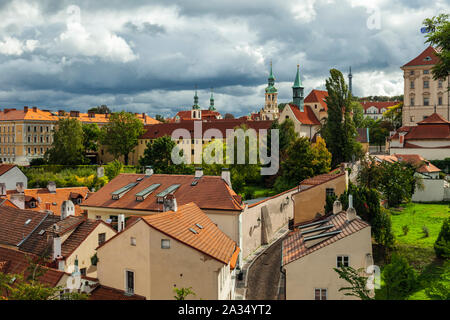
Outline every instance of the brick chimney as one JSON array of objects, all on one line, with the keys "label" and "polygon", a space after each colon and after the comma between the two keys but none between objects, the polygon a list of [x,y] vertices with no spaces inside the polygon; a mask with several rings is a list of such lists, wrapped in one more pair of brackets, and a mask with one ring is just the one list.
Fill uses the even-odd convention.
[{"label": "brick chimney", "polygon": [[142,113],[143,121],[145,126],[147,123],[146,118],[146,114],[144,113]]},{"label": "brick chimney", "polygon": [[32,108],[33,112],[37,112],[37,107],[33,106]]},{"label": "brick chimney", "polygon": [[28,106],[24,106],[24,111],[25,113],[28,112]]}]

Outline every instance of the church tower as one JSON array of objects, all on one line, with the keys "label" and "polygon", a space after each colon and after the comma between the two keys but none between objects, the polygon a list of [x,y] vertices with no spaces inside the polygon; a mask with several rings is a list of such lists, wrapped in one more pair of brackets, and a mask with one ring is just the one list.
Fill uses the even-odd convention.
[{"label": "church tower", "polygon": [[293,90],[293,104],[297,106],[302,113],[304,110],[304,88],[302,85],[299,70],[299,65],[297,65],[297,71],[295,80],[292,88]]},{"label": "church tower", "polygon": [[278,118],[279,112],[277,100],[277,94],[278,96],[277,90],[274,85],[275,83],[275,78],[273,74],[272,67],[272,63],[271,61],[270,68],[270,73],[268,79],[268,85],[265,90],[265,105],[262,113],[264,114],[262,119],[268,119],[272,120]]},{"label": "church tower", "polygon": [[211,90],[210,103],[209,110],[212,111],[216,111],[216,109],[214,105],[213,89],[212,87]]},{"label": "church tower", "polygon": [[197,91],[197,87],[196,85],[194,99],[194,104],[192,107],[191,114],[191,118],[194,119],[201,119],[201,112],[200,108],[198,104],[199,99],[198,98]]}]

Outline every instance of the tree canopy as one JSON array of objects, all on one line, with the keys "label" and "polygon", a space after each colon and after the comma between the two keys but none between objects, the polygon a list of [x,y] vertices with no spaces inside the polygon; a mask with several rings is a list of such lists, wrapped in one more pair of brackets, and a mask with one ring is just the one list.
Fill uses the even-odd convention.
[{"label": "tree canopy", "polygon": [[107,151],[117,158],[120,156],[124,157],[125,165],[128,165],[128,159],[129,153],[138,145],[138,137],[144,133],[143,123],[133,114],[123,111],[122,112],[112,113],[108,123],[102,128],[101,143],[106,147]]},{"label": "tree canopy", "polygon": [[450,27],[449,14],[439,14],[441,15],[430,18],[424,20],[423,23],[429,32],[426,36],[427,39],[426,42],[433,46],[437,47],[440,49],[435,55],[439,58],[439,62],[434,65],[432,69],[433,76],[434,80],[443,79],[449,76],[450,72]]}]

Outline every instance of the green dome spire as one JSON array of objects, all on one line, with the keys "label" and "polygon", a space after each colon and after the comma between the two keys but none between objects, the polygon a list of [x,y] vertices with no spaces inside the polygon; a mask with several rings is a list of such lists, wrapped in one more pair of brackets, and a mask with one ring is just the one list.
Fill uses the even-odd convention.
[{"label": "green dome spire", "polygon": [[211,92],[210,103],[209,109],[210,111],[214,111],[217,109],[214,106],[213,88],[211,88]]},{"label": "green dome spire", "polygon": [[274,86],[275,82],[275,78],[273,74],[272,67],[272,60],[270,63],[270,73],[268,79],[268,85],[266,89],[265,88],[266,93],[276,93],[277,91],[277,90]]},{"label": "green dome spire", "polygon": [[302,84],[299,71],[299,65],[297,65],[297,71],[296,76],[293,87],[291,88],[301,88],[302,86]]},{"label": "green dome spire", "polygon": [[195,87],[194,103],[194,105],[192,107],[192,109],[200,109],[199,105],[198,104],[199,98],[198,100],[197,89],[197,84]]}]

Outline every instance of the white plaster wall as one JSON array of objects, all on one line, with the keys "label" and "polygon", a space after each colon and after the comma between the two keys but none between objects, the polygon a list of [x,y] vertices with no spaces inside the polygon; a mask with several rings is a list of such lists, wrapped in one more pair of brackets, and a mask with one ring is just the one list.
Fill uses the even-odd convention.
[{"label": "white plaster wall", "polygon": [[28,180],[27,178],[21,170],[17,167],[14,167],[2,175],[0,177],[0,183],[5,183],[6,185],[7,190],[16,190],[16,183],[19,182],[23,182],[24,184],[24,189],[27,189],[27,184]]},{"label": "white plaster wall", "polygon": [[418,154],[422,156],[424,158],[430,160],[442,160],[446,158],[450,157],[450,148],[433,149],[413,148],[396,148],[391,146],[390,151],[390,155],[392,155],[396,153],[399,154]]},{"label": "white plaster wall", "polygon": [[439,202],[444,200],[444,195],[445,193],[444,186],[449,184],[443,180],[435,179],[422,179],[422,182],[425,189],[421,190],[416,187],[415,191],[412,197],[412,201],[419,202]]}]

